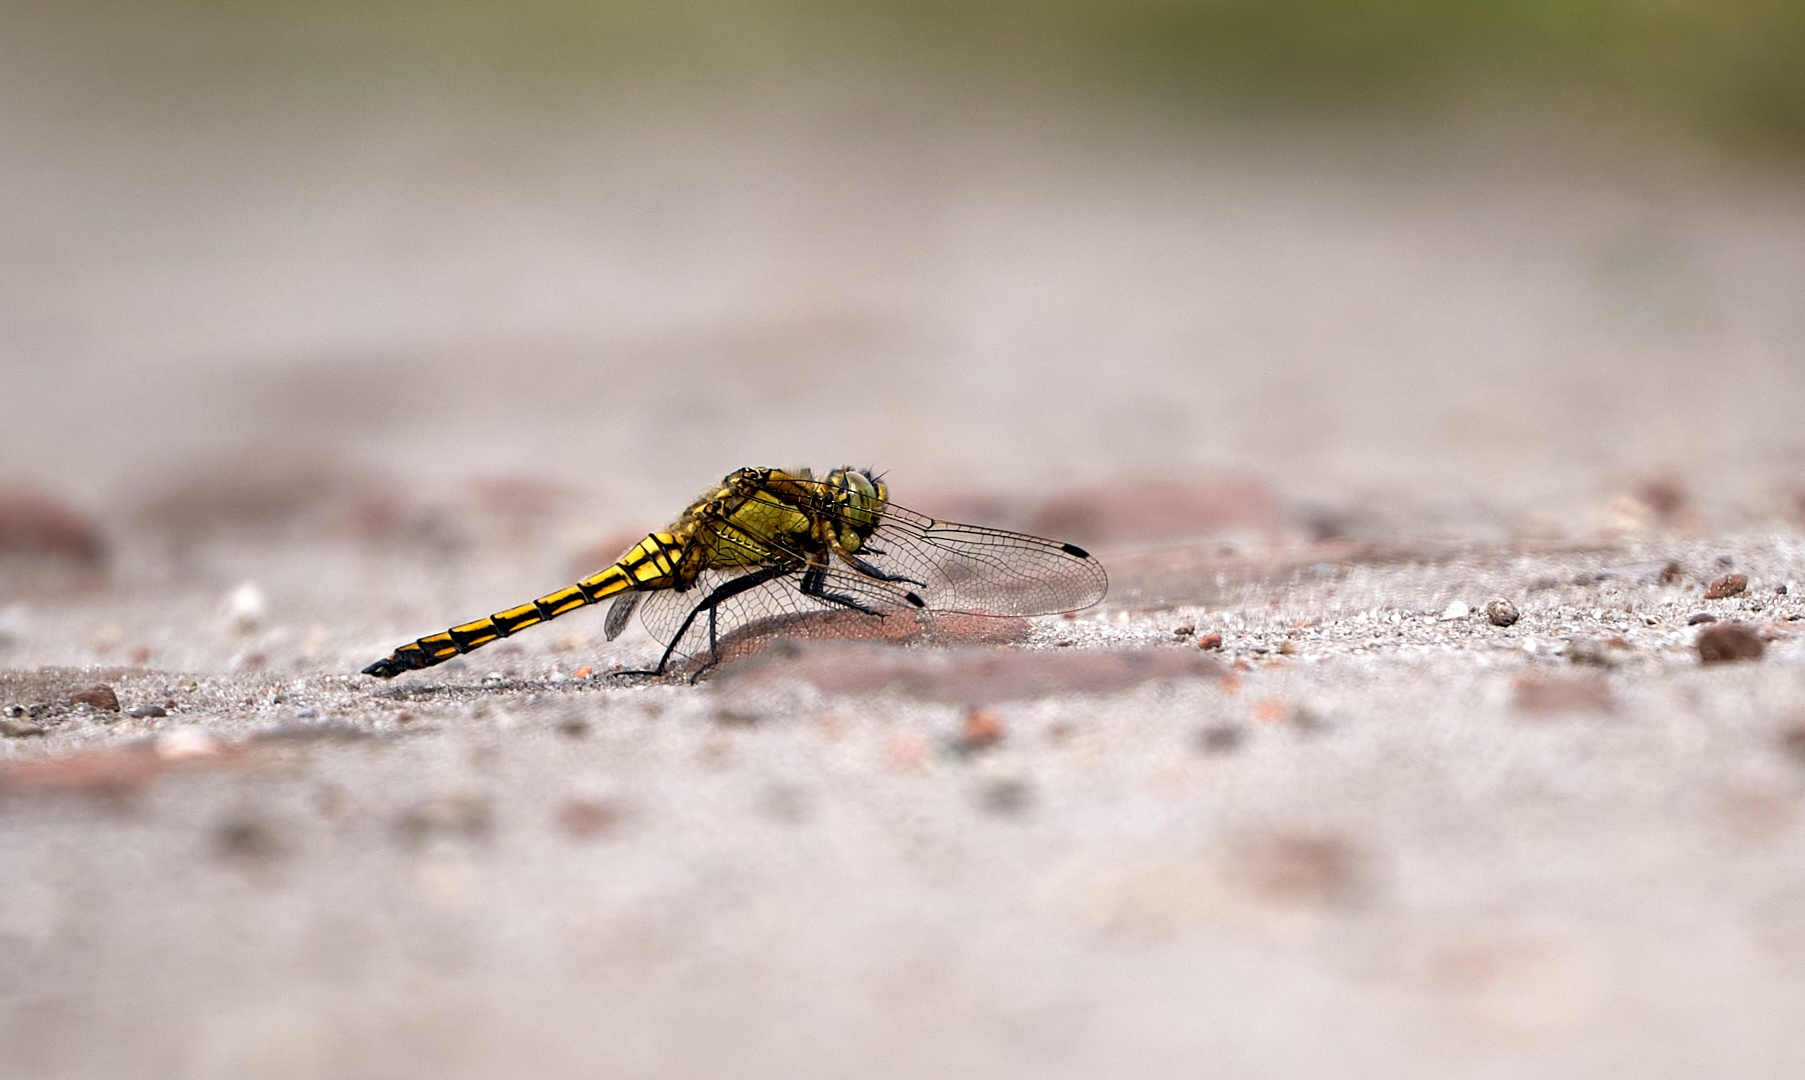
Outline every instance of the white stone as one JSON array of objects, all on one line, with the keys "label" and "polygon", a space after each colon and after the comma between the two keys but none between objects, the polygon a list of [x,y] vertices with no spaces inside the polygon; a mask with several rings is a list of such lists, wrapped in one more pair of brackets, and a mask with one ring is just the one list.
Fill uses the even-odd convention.
[{"label": "white stone", "polygon": [[1465,602],[1457,600],[1449,604],[1439,617],[1443,621],[1448,621],[1466,618],[1470,613],[1470,608]]},{"label": "white stone", "polygon": [[245,631],[255,629],[266,613],[267,607],[263,592],[255,582],[247,581],[236,587],[221,603],[220,610],[236,630]]}]

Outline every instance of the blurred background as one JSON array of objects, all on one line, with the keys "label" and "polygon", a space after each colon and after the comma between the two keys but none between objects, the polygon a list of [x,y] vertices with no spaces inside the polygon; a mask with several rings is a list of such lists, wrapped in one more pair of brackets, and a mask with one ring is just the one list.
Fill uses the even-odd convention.
[{"label": "blurred background", "polygon": [[898,491],[1041,490],[1061,484],[1252,471],[1298,497],[1475,496],[1589,528],[1604,491],[1671,474],[1740,513],[1764,513],[1805,447],[1790,412],[1805,386],[1804,8],[1780,1],[1131,0],[1049,3],[397,2],[306,5],[9,1],[0,15],[0,366],[8,417],[0,484],[44,489],[112,522],[199,475],[273,471],[426,492],[472,479],[527,476],[560,486],[556,502],[620,525],[661,521],[711,479],[745,463],[874,464],[891,470]]}]

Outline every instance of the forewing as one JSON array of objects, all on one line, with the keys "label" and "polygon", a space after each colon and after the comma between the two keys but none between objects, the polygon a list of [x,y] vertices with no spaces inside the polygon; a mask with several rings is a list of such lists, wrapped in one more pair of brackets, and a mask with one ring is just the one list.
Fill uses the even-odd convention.
[{"label": "forewing", "polygon": [[1100,563],[1079,547],[1032,535],[933,519],[892,504],[861,554],[879,570],[913,579],[920,584],[911,585],[931,610],[1021,616],[1052,614],[1086,608],[1101,600],[1107,588],[1107,577]]}]

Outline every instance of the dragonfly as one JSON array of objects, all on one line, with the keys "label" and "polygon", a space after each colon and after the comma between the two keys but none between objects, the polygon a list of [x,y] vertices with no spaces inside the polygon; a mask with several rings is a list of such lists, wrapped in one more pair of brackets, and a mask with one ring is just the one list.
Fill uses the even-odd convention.
[{"label": "dragonfly", "polygon": [[1048,615],[1078,610],[1099,603],[1107,589],[1107,575],[1096,558],[1077,545],[1015,532],[934,519],[891,503],[883,477],[869,470],[841,466],[818,479],[810,469],[741,468],[697,498],[668,529],[651,533],[604,570],[532,601],[407,643],[362,670],[381,679],[432,666],[604,599],[614,598],[603,627],[609,641],[623,633],[634,613],[665,649],[654,668],[629,674],[663,676],[673,662],[699,662],[692,679],[720,660],[722,640],[732,635],[758,637],[760,627],[784,627],[825,612],[875,619],[918,610],[1004,616]]}]

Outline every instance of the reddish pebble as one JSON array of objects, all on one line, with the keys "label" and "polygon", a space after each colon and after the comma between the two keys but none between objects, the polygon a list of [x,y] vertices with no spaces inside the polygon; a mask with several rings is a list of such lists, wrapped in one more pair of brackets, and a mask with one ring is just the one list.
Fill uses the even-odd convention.
[{"label": "reddish pebble", "polygon": [[565,802],[557,811],[557,824],[564,834],[573,840],[589,840],[605,838],[616,832],[624,815],[621,807],[610,801],[586,799],[572,799]]},{"label": "reddish pebble", "polygon": [[1733,622],[1711,624],[1699,632],[1697,646],[1701,663],[1710,664],[1761,659],[1765,649],[1765,644],[1759,634],[1744,624]]},{"label": "reddish pebble", "polygon": [[33,492],[0,492],[0,551],[66,557],[73,561],[92,565],[105,561],[106,549],[98,528],[90,521],[51,497]]},{"label": "reddish pebble", "polygon": [[1637,495],[1638,499],[1658,516],[1664,522],[1672,521],[1685,507],[1688,500],[1686,491],[1678,481],[1671,478],[1654,478],[1643,484]]},{"label": "reddish pebble", "polygon": [[1206,650],[1220,650],[1223,646],[1223,636],[1219,633],[1212,633],[1201,636],[1198,640],[1198,648]]},{"label": "reddish pebble", "polygon": [[1355,845],[1347,838],[1332,834],[1292,833],[1283,832],[1246,839],[1240,846],[1236,863],[1249,884],[1265,899],[1284,902],[1302,902],[1328,905],[1351,901],[1359,893],[1364,875],[1364,859]]},{"label": "reddish pebble", "polygon": [[1254,717],[1259,723],[1276,724],[1285,718],[1287,711],[1285,704],[1280,698],[1268,698],[1256,703],[1253,712]]},{"label": "reddish pebble", "polygon": [[1731,597],[1742,594],[1748,586],[1748,580],[1745,576],[1737,574],[1728,574],[1712,582],[1703,596],[1707,599],[1719,599]]},{"label": "reddish pebble", "polygon": [[958,742],[961,749],[971,751],[987,749],[1001,742],[1005,734],[1005,726],[1000,716],[992,710],[975,708],[967,711],[964,717]]},{"label": "reddish pebble", "polygon": [[913,771],[921,769],[926,761],[928,746],[927,740],[917,733],[900,734],[892,739],[888,749],[888,755],[891,766],[902,771]]},{"label": "reddish pebble", "polygon": [[99,685],[72,693],[70,701],[74,704],[79,705],[84,704],[107,711],[120,712],[120,704],[114,690],[108,685]]},{"label": "reddish pebble", "polygon": [[1514,684],[1516,709],[1528,715],[1549,715],[1575,712],[1614,713],[1617,706],[1608,681],[1603,675],[1520,678]]}]

